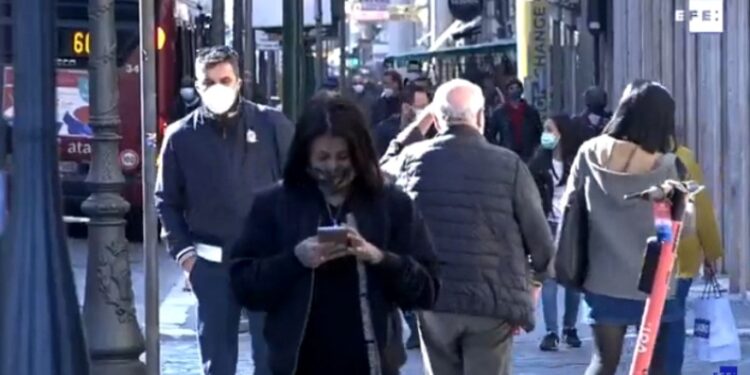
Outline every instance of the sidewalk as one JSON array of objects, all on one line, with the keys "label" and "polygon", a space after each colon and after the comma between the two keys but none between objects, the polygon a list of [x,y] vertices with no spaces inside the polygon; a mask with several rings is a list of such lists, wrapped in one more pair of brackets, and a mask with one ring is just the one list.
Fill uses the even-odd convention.
[{"label": "sidewalk", "polygon": [[[161,297],[160,320],[162,375],[201,375],[197,345],[195,339],[195,300],[191,293],[182,291],[183,274],[164,251],[160,250],[160,293]],[[589,327],[579,324],[579,333],[585,345],[580,349],[563,348],[558,353],[541,353],[537,345],[545,333],[540,308],[537,314],[537,330],[515,337],[513,350],[514,368],[513,373],[519,375],[561,375],[580,374],[584,372],[590,360],[592,340]],[[143,324],[144,291],[143,256],[139,245],[134,243],[131,247],[131,264],[138,319]],[[85,240],[70,240],[69,244],[79,298],[82,304],[85,279],[87,249]],[[701,375],[718,373],[719,364],[701,363],[692,358],[694,353],[693,338],[688,338],[686,351],[687,355],[684,374],[691,375]],[[237,375],[251,375],[253,370],[250,339],[249,334],[240,334],[240,354]],[[732,304],[740,332],[746,334],[750,333],[750,305],[736,299]],[[420,353],[416,351],[410,351],[408,361],[401,371],[401,375],[416,375],[424,373]],[[635,333],[632,329],[626,342],[620,374],[626,372],[630,356],[634,349]],[[738,363],[740,373],[750,373],[750,339],[743,339],[743,360]],[[688,321],[688,333],[692,334],[692,313],[689,302]],[[691,299],[700,295],[701,285],[695,285],[691,294]],[[559,306],[563,306],[563,294],[560,290]]]}]

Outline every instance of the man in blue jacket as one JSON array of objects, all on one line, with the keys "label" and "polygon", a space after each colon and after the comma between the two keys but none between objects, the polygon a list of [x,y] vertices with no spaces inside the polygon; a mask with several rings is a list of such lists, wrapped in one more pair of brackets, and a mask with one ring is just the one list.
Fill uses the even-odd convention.
[{"label": "man in blue jacket", "polygon": [[[202,105],[189,115],[168,127],[162,148],[156,188],[156,204],[167,239],[168,250],[189,277],[198,302],[198,334],[204,373],[208,375],[235,375],[238,353],[238,328],[240,308],[231,291],[227,261],[229,248],[239,234],[241,226],[253,202],[254,192],[280,179],[284,160],[293,134],[293,125],[278,111],[251,102],[238,95],[241,86],[237,53],[228,47],[218,46],[199,50],[196,62],[196,89],[201,97]],[[256,375],[269,374],[262,332],[263,316],[251,312],[250,321]]]}]

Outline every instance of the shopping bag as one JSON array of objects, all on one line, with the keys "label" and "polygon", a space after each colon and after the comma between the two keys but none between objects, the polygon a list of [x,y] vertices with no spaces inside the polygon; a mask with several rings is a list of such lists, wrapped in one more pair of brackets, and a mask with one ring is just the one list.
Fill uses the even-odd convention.
[{"label": "shopping bag", "polygon": [[740,341],[730,302],[726,296],[720,289],[717,280],[708,280],[706,288],[699,299],[694,302],[695,319],[694,324],[694,334],[696,342],[696,353],[700,361],[715,362],[739,360],[741,356]]}]

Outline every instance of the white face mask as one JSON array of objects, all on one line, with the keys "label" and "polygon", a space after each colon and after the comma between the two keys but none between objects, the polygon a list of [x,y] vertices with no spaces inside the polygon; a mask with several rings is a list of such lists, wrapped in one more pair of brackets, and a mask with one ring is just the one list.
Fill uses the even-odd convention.
[{"label": "white face mask", "polygon": [[353,90],[358,94],[363,92],[364,90],[364,85],[360,84],[357,84],[353,85]]},{"label": "white face mask", "polygon": [[424,112],[424,109],[414,108],[415,119],[419,119]]},{"label": "white face mask", "polygon": [[195,90],[189,87],[185,87],[180,89],[180,94],[183,99],[187,101],[191,101],[196,98],[195,97]]},{"label": "white face mask", "polygon": [[382,95],[387,98],[392,97],[394,93],[393,89],[387,88],[386,88],[382,90]]},{"label": "white face mask", "polygon": [[211,113],[218,115],[224,115],[234,104],[238,95],[238,89],[220,84],[215,84],[202,92],[201,96],[204,104]]}]

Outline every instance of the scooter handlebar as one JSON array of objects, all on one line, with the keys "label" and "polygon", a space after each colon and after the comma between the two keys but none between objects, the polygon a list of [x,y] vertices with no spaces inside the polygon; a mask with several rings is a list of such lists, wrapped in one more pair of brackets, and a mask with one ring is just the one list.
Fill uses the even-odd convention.
[{"label": "scooter handlebar", "polygon": [[682,182],[673,180],[668,180],[660,185],[651,187],[643,191],[635,193],[628,194],[624,196],[625,200],[641,199],[651,201],[658,201],[666,199],[676,190],[685,193],[688,197],[692,197],[701,192],[704,188],[704,186],[700,185],[693,181],[686,181]]}]

